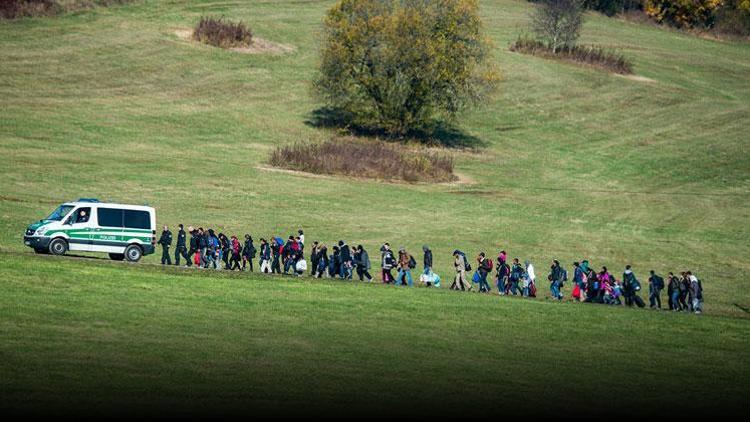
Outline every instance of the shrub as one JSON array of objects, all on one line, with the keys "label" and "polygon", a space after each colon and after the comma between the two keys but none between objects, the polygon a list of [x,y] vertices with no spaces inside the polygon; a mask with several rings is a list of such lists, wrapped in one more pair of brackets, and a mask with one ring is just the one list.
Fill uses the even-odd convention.
[{"label": "shrub", "polygon": [[249,46],[252,42],[252,34],[250,29],[242,22],[236,22],[226,21],[222,18],[210,17],[203,16],[194,29],[193,34],[193,38],[198,41],[221,48],[227,48],[243,46]]},{"label": "shrub", "polygon": [[537,35],[538,39],[544,41],[554,54],[561,48],[572,48],[575,44],[580,34],[580,30],[583,24],[583,14],[584,10],[582,0],[545,0],[532,12],[531,19],[531,25],[533,32]]},{"label": "shrub", "polygon": [[61,9],[60,5],[53,0],[0,0],[0,17],[7,19],[15,19],[23,17],[46,16],[54,15],[60,13]]},{"label": "shrub", "polygon": [[26,17],[32,17],[53,16],[69,12],[85,9],[90,9],[99,6],[103,7],[127,3],[132,0],[0,0],[0,18],[9,19],[16,19]]},{"label": "shrub", "polygon": [[389,136],[400,137],[410,131],[422,129],[435,119],[453,119],[458,112],[478,103],[496,86],[498,76],[489,60],[490,43],[483,35],[476,0],[340,0],[327,13],[324,23],[324,35],[319,72],[314,84],[315,91],[328,107],[339,110],[352,118],[348,124],[382,130]]},{"label": "shrub", "polygon": [[349,137],[332,139],[321,144],[301,143],[276,148],[271,154],[269,163],[277,167],[319,174],[337,174],[358,177],[388,180],[402,180],[410,182],[426,181],[431,182],[444,182],[457,180],[453,173],[453,158],[448,154],[409,148],[402,144],[393,144],[377,141],[369,141]]},{"label": "shrub", "polygon": [[628,59],[618,52],[595,46],[584,46],[564,47],[554,52],[546,43],[533,39],[520,37],[510,45],[510,50],[516,52],[549,58],[553,58],[582,63],[620,74],[632,74],[632,64]]},{"label": "shrub", "polygon": [[681,28],[709,28],[713,26],[716,11],[722,3],[722,0],[645,0],[644,9],[647,14],[658,22],[672,25]]},{"label": "shrub", "polygon": [[750,35],[750,0],[725,0],[721,7],[717,10],[715,20],[715,27],[717,31],[721,33],[746,37]]}]

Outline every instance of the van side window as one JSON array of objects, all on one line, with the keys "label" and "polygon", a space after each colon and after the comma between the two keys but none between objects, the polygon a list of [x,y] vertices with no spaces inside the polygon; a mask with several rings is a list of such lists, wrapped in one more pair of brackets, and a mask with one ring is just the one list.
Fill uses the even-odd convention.
[{"label": "van side window", "polygon": [[85,223],[89,221],[91,211],[91,207],[84,207],[82,208],[78,208],[71,217],[69,221],[73,223]]},{"label": "van side window", "polygon": [[98,222],[99,226],[106,227],[112,227],[123,228],[123,210],[119,209],[105,208],[98,208],[97,210]]},{"label": "van side window", "polygon": [[145,211],[131,210],[124,210],[124,227],[128,228],[141,229],[151,229],[150,224],[150,216],[149,212]]}]

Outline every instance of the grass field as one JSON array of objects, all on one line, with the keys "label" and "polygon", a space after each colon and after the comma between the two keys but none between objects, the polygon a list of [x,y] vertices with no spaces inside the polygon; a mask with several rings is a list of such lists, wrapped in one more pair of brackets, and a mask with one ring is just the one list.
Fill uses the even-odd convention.
[{"label": "grass field", "polygon": [[[319,410],[438,411],[479,414],[525,409],[569,415],[606,412],[585,402],[593,394],[621,394],[636,410],[668,412],[670,399],[685,401],[679,411],[738,410],[747,396],[750,289],[750,152],[750,44],[714,41],[590,13],[581,41],[617,48],[634,60],[636,79],[509,52],[508,44],[524,31],[530,6],[526,1],[481,1],[481,11],[503,79],[496,97],[459,119],[467,134],[476,139],[475,149],[454,151],[462,183],[409,185],[268,171],[264,162],[275,145],[326,139],[335,133],[307,123],[319,105],[311,95],[322,16],[333,1],[144,1],[47,18],[0,21],[0,256],[0,408],[13,410],[78,409],[149,411],[166,406],[174,413],[216,409],[241,410],[249,403],[259,410],[303,413],[314,402]],[[62,202],[82,196],[156,206],[159,224],[190,224],[264,237],[304,228],[307,238],[364,244],[372,254],[383,240],[416,252],[426,242],[435,251],[437,271],[447,278],[452,249],[497,251],[532,260],[541,275],[554,256],[567,265],[583,256],[618,273],[630,262],[642,280],[652,268],[660,272],[692,269],[704,282],[707,314],[700,317],[430,291],[207,274],[112,263],[103,260],[36,257],[20,242],[23,229]],[[286,54],[240,54],[190,42],[178,36],[206,13],[244,20],[258,37],[295,48]]]}]

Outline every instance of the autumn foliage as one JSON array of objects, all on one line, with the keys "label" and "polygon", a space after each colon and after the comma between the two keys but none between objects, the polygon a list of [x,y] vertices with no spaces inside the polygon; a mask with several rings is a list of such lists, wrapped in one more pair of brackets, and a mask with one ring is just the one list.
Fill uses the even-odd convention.
[{"label": "autumn foliage", "polygon": [[424,129],[436,120],[452,120],[458,112],[478,103],[493,90],[499,77],[489,58],[490,44],[483,34],[476,0],[340,0],[326,15],[319,73],[314,83],[315,90],[329,107],[341,110],[352,118],[351,124],[381,130],[391,136],[402,136],[411,131]]}]

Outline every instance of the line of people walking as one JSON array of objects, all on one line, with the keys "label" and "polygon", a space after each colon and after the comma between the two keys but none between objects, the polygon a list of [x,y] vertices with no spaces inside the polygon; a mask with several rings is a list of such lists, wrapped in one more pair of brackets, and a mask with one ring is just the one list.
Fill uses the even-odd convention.
[{"label": "line of people walking", "polygon": [[[260,238],[257,250],[252,236],[245,234],[244,240],[209,229],[188,227],[187,232],[180,223],[174,253],[174,265],[180,265],[180,259],[184,258],[186,267],[209,268],[219,270],[254,271],[253,261],[258,258],[259,272],[300,277],[308,272],[311,277],[353,280],[355,274],[360,281],[373,282],[371,257],[362,245],[350,247],[344,240],[340,240],[331,247],[319,241],[312,242],[309,253],[310,264],[305,258],[305,239],[303,230],[299,230],[285,241],[280,237]],[[452,252],[455,274],[450,290],[473,291],[525,297],[537,297],[536,274],[533,264],[528,260],[521,264],[519,258],[513,258],[509,263],[506,251],[502,250],[494,260],[481,251],[472,261],[460,249]],[[629,264],[619,280],[604,266],[596,272],[586,260],[573,262],[570,299],[580,302],[645,307],[645,303],[640,296],[641,285]],[[670,272],[666,281],[652,270],[648,279],[650,308],[662,309],[661,293],[667,287],[668,310],[702,313],[703,307],[703,291],[701,281],[690,271],[682,272],[679,277]],[[409,286],[415,285],[412,273],[417,267],[417,259],[402,246],[395,252],[387,242],[380,247],[379,269],[381,283]],[[568,272],[557,260],[553,260],[547,277],[552,300],[564,300],[563,290],[569,281]],[[433,253],[427,245],[422,245],[422,268],[416,283],[429,287],[441,287],[441,278],[433,269]],[[162,248],[161,264],[172,265],[170,250],[173,240],[171,231],[165,225],[158,243]],[[472,262],[477,266],[472,274]]]}]

